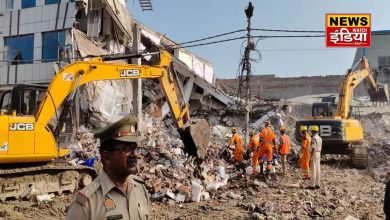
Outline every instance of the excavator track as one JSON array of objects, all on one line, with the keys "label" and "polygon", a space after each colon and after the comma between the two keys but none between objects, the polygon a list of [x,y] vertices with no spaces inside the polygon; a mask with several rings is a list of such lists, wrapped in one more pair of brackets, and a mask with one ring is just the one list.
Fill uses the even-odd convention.
[{"label": "excavator track", "polygon": [[97,176],[97,172],[93,168],[84,166],[76,166],[69,164],[66,162],[60,162],[56,161],[44,164],[29,164],[15,165],[5,164],[0,166],[0,200],[4,200],[8,198],[16,198],[14,199],[22,198],[28,195],[32,189],[36,189],[40,194],[55,193],[61,193],[67,191],[73,192],[75,190],[87,185]]},{"label": "excavator track", "polygon": [[353,165],[358,168],[363,169],[367,168],[368,164],[368,151],[367,147],[359,145],[353,147],[351,154]]}]

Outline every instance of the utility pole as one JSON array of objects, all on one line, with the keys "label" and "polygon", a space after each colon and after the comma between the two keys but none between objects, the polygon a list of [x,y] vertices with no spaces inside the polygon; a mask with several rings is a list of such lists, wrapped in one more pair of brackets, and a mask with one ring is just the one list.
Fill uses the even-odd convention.
[{"label": "utility pole", "polygon": [[250,88],[249,83],[251,72],[250,53],[254,48],[254,44],[251,35],[251,17],[253,16],[253,12],[254,8],[251,2],[250,1],[248,6],[245,10],[245,12],[247,19],[248,26],[247,27],[247,45],[245,49],[244,66],[244,70],[246,70],[246,89],[245,94],[246,98],[245,107],[245,128],[244,147],[246,151],[246,149],[248,145],[249,123],[249,114],[251,109],[250,102]]},{"label": "utility pole", "polygon": [[[142,79],[134,79],[132,80],[133,100],[133,106],[134,112],[137,118],[137,131],[141,131],[143,129],[142,112]],[[133,43],[132,50],[137,52],[138,53],[140,49],[141,36],[140,29],[137,23],[133,25]],[[131,63],[141,65],[141,59],[139,58],[133,58]]]}]

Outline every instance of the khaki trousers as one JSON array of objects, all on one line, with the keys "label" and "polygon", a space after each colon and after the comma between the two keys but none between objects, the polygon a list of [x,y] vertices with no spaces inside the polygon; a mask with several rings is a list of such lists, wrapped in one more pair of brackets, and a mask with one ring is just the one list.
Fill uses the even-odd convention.
[{"label": "khaki trousers", "polygon": [[310,165],[311,171],[311,182],[313,186],[320,186],[320,172],[321,174],[320,166],[321,152],[314,152],[311,158],[311,167]]}]

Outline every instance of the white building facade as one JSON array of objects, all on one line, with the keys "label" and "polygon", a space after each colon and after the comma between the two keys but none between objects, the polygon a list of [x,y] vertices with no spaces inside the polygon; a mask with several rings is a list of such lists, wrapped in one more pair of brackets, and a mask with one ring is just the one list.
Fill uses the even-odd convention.
[{"label": "white building facade", "polygon": [[[390,30],[384,30],[380,31],[373,31],[371,37],[371,48],[361,48],[357,49],[354,60],[352,65],[359,61],[359,60],[363,55],[368,59],[370,66],[378,80],[379,83],[386,84],[390,87]],[[364,86],[359,86],[358,90],[358,94],[366,94]]]}]

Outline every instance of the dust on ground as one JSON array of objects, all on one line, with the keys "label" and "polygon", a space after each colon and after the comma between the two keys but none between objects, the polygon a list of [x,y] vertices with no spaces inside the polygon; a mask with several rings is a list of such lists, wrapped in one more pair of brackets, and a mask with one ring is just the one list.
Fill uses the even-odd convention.
[{"label": "dust on ground", "polygon": [[[306,189],[308,182],[300,179],[302,175],[297,167],[290,168],[288,176],[283,177],[275,173],[271,180],[266,181],[260,176],[251,177],[238,175],[230,179],[228,184],[211,193],[211,199],[205,201],[179,204],[170,200],[152,203],[152,219],[159,219],[314,219],[344,219],[349,216],[359,219],[384,219],[383,208],[384,184],[375,180],[367,170],[358,170],[352,167],[348,159],[337,159],[331,158],[322,162],[321,172],[322,185],[321,189],[317,190]],[[52,201],[47,201],[40,204],[33,201],[21,201],[13,200],[2,202],[0,206],[0,219],[63,219],[67,205],[73,200],[75,193],[56,195]]]}]

